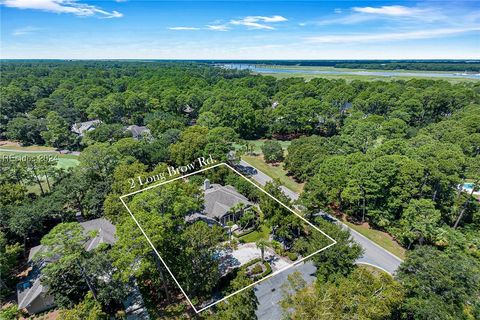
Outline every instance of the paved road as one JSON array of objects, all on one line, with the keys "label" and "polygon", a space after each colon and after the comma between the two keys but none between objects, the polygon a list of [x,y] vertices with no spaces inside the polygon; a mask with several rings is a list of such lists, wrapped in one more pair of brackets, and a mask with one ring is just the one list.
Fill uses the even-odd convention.
[{"label": "paved road", "polygon": [[[264,185],[268,182],[274,180],[264,173],[243,160],[241,160],[240,163],[241,166],[255,168],[256,172],[255,174],[252,174],[249,176],[262,185]],[[289,196],[292,200],[297,200],[299,196],[298,194],[284,186],[279,187],[281,188],[285,195]]]},{"label": "paved road", "polygon": [[296,271],[300,272],[307,283],[311,283],[316,279],[315,274],[316,268],[311,262],[307,262],[288,269],[266,280],[255,286],[255,293],[259,301],[259,305],[256,314],[259,320],[278,320],[282,319],[282,310],[279,304],[282,299],[282,284],[286,282],[289,275]]},{"label": "paved road", "polygon": [[[401,259],[395,256],[381,247],[335,218],[330,216],[338,224],[343,228],[350,230],[353,239],[363,247],[364,253],[362,257],[357,260],[357,264],[369,264],[384,270],[392,275],[396,271],[402,261]],[[287,271],[272,278],[267,281],[263,282],[256,286],[256,294],[259,300],[259,307],[257,311],[257,315],[259,319],[281,319],[281,311],[278,304],[281,299],[280,288],[282,283],[286,280],[287,275],[294,271]],[[256,172],[250,177],[262,185],[273,180],[268,176],[256,168]],[[311,263],[306,263],[297,267],[302,273],[305,279],[309,279],[310,274],[314,272],[314,267]],[[286,187],[282,186],[283,192],[293,200],[298,199],[299,195]],[[241,160],[240,165],[255,168],[245,161]],[[313,271],[309,270],[313,267]]]}]

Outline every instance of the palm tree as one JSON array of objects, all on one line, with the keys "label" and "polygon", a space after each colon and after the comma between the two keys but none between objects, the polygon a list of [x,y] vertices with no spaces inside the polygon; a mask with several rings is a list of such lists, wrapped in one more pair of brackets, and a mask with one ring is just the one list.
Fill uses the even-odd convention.
[{"label": "palm tree", "polygon": [[229,232],[229,240],[232,240],[232,228],[234,224],[234,222],[233,221],[229,221],[227,224]]},{"label": "palm tree", "polygon": [[263,263],[264,261],[264,253],[265,249],[269,244],[270,243],[266,240],[262,238],[263,239],[259,239],[256,243],[257,248],[261,250],[261,257]]}]

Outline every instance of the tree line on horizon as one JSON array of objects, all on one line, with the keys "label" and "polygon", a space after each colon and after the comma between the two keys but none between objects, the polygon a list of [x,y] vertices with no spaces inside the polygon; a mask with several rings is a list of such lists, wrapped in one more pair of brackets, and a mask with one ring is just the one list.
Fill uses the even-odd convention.
[{"label": "tree line on horizon", "polygon": [[[128,236],[113,246],[87,254],[74,251],[46,278],[55,294],[63,298],[59,305],[72,317],[92,311],[97,319],[116,312],[121,291],[110,297],[89,295],[89,287],[74,266],[67,275],[71,289],[55,281],[55,273],[70,267],[68,258],[80,255],[83,263],[92,265],[90,277],[94,278],[100,272],[93,266],[115,266],[116,280],[127,284],[136,257],[143,257],[144,266],[134,269],[148,305],[161,314],[181,315],[192,311],[183,303],[167,304],[167,291],[151,291],[165,285],[174,290],[171,280],[162,276],[148,246],[141,242],[118,197],[131,189],[127,178],[164,171],[167,165],[182,165],[208,153],[224,161],[228,152],[248,139],[277,139],[292,140],[285,158],[285,167],[294,178],[306,184],[300,202],[312,218],[320,210],[344,213],[354,220],[388,232],[407,249],[407,258],[393,278],[355,266],[354,262],[361,254],[361,248],[353,242],[348,233],[321,219],[314,220],[339,243],[312,258],[317,268],[315,285],[308,285],[296,276],[291,277],[283,305],[288,319],[326,319],[333,315],[346,319],[358,316],[367,319],[472,319],[480,317],[480,206],[471,193],[462,192],[457,186],[467,182],[478,184],[480,141],[480,83],[456,83],[419,79],[404,81],[365,81],[281,79],[214,67],[203,63],[129,62],[31,62],[3,62],[0,68],[1,138],[19,141],[24,145],[42,145],[81,151],[78,166],[68,171],[41,164],[36,175],[29,167],[14,163],[2,164],[0,171],[0,241],[2,288],[5,297],[13,291],[17,273],[29,249],[40,242],[55,243],[65,223],[73,223],[77,212],[87,219],[106,217]],[[244,310],[243,318],[254,318],[257,304],[253,290],[244,293],[204,315],[208,319],[238,319],[238,310]],[[71,124],[98,118],[103,123],[81,138],[70,131]],[[148,126],[152,138],[137,140],[125,134],[124,127],[132,124]],[[50,185],[39,193],[31,193],[31,187],[46,176]],[[166,228],[163,221],[152,220],[152,227]],[[242,286],[246,280],[240,278],[231,283],[233,287]],[[99,284],[98,292],[107,292],[109,288]],[[272,193],[279,192],[278,185],[269,186]],[[178,207],[166,207],[173,215]],[[132,239],[139,239],[131,252]],[[346,296],[356,304],[346,304]]]}]

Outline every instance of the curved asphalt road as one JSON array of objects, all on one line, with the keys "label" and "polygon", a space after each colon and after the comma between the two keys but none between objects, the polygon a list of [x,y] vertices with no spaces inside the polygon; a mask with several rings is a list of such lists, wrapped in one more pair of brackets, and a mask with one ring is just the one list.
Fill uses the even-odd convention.
[{"label": "curved asphalt road", "polygon": [[[259,302],[257,313],[258,319],[282,319],[281,309],[279,303],[282,298],[281,287],[283,283],[287,280],[287,276],[296,270],[301,272],[304,278],[308,282],[312,282],[314,279],[315,268],[312,263],[307,262],[279,274],[259,284],[254,288]],[[351,232],[352,237],[364,250],[364,255],[357,260],[357,264],[367,264],[381,269],[393,275],[402,261],[402,260],[381,247],[335,218],[330,216],[335,222]],[[272,180],[269,176],[255,168],[257,171],[249,176],[254,180],[263,185]],[[293,200],[297,200],[299,195],[286,187],[281,186],[282,191]],[[241,159],[240,165],[254,168],[253,166]],[[318,214],[327,214],[322,212]]]}]

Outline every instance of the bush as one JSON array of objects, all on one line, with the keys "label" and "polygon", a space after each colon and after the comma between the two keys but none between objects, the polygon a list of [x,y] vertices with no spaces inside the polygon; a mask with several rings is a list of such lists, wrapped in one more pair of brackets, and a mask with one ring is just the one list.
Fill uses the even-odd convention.
[{"label": "bush", "polygon": [[58,319],[61,320],[91,319],[108,319],[108,316],[102,311],[102,307],[100,303],[94,299],[92,294],[90,291],[85,297],[83,301],[82,301],[76,305],[71,309],[66,310],[62,310],[59,314]]},{"label": "bush", "polygon": [[263,272],[263,269],[261,265],[260,264],[256,264],[251,270],[251,273],[254,274],[258,274]]},{"label": "bush", "polygon": [[276,254],[283,256],[285,253],[285,252],[280,242],[276,241],[277,240],[272,240],[271,242],[271,246],[274,250]]},{"label": "bush", "polygon": [[287,255],[288,258],[292,261],[296,261],[298,259],[298,255],[297,254],[292,252],[288,252]]},{"label": "bush", "polygon": [[265,262],[266,269],[264,273],[263,272],[263,276],[265,276],[271,273],[272,271],[270,264],[267,262],[266,264]]},{"label": "bush", "polygon": [[230,242],[230,245],[233,250],[237,250],[238,248],[239,241],[238,240],[234,238],[234,240],[233,238]]},{"label": "bush", "polygon": [[0,309],[0,319],[5,320],[15,320],[19,314],[18,307],[16,304],[11,304],[10,306],[6,306],[2,308],[4,309]]},{"label": "bush", "polygon": [[263,278],[273,272],[272,271],[270,264],[268,262],[264,262],[264,267],[265,265],[266,269],[262,274],[254,276],[253,279],[255,281],[257,281]]},{"label": "bush", "polygon": [[243,269],[244,267],[245,269],[254,264],[261,261],[261,259],[259,258],[255,258],[257,259],[254,259],[243,265]]},{"label": "bush", "polygon": [[284,160],[284,153],[282,148],[279,142],[275,141],[266,141],[261,148],[262,151],[264,156],[265,161],[268,163],[280,162]]}]

